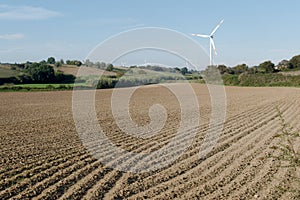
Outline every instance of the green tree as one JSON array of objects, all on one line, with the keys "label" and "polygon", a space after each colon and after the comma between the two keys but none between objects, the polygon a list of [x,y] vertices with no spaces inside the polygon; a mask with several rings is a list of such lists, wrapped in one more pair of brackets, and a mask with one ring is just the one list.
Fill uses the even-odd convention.
[{"label": "green tree", "polygon": [[54,57],[50,57],[47,59],[47,63],[51,64],[55,64],[55,62],[56,62]]},{"label": "green tree", "polygon": [[174,68],[176,72],[181,72],[180,68],[176,67]]},{"label": "green tree", "polygon": [[300,68],[300,55],[299,55],[292,57],[289,62],[289,68],[291,69],[296,68]]},{"label": "green tree", "polygon": [[93,64],[98,68],[100,68],[100,64],[101,65],[99,61]]},{"label": "green tree", "polygon": [[262,73],[271,73],[275,72],[275,65],[270,61],[266,61],[262,63],[258,66],[258,71]]},{"label": "green tree", "polygon": [[61,67],[62,65],[62,63],[60,62],[55,62],[54,66],[57,67]]},{"label": "green tree", "polygon": [[112,64],[108,64],[107,69],[105,70],[109,71],[113,71],[113,65]]},{"label": "green tree", "polygon": [[103,69],[107,68],[106,67],[106,63],[102,62],[100,64],[100,68]]},{"label": "green tree", "polygon": [[240,64],[232,68],[233,72],[234,70],[234,74],[241,74],[247,71],[248,70],[248,66],[245,64]]},{"label": "green tree", "polygon": [[254,74],[258,73],[258,67],[256,66],[252,66],[254,67],[250,67],[248,70],[249,75],[250,74]]},{"label": "green tree", "polygon": [[76,66],[78,66],[78,67],[82,65],[82,62],[80,61],[76,61]]},{"label": "green tree", "polygon": [[283,60],[279,62],[277,66],[276,66],[278,70],[285,70],[289,68],[290,66],[290,62],[287,60]]},{"label": "green tree", "polygon": [[232,67],[228,67],[227,69],[227,73],[230,74],[232,74],[233,76],[234,72],[234,71]]},{"label": "green tree", "polygon": [[52,82],[55,78],[55,73],[53,67],[43,63],[32,63],[27,70],[27,71],[30,75],[31,76],[33,81],[39,83],[48,83]]},{"label": "green tree", "polygon": [[60,62],[63,66],[65,64],[63,59],[60,59]]},{"label": "green tree", "polygon": [[84,62],[86,66],[90,67],[94,66],[94,63],[89,60],[90,59],[88,59]]},{"label": "green tree", "polygon": [[[44,60],[43,60],[38,63],[42,64],[46,64],[48,63]],[[32,64],[32,63],[31,62],[31,64]]]},{"label": "green tree", "polygon": [[184,67],[180,69],[180,71],[182,74],[183,75],[187,74],[188,72],[188,71],[187,67]]},{"label": "green tree", "polygon": [[225,74],[227,71],[227,67],[224,65],[218,65],[218,67],[217,67],[220,72],[220,74]]}]

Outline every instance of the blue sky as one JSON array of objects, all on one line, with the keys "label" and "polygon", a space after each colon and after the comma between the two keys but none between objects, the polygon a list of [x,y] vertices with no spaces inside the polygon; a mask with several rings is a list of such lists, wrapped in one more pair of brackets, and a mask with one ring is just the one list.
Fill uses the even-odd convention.
[{"label": "blue sky", "polygon": [[[38,61],[54,55],[57,59],[78,59],[83,60],[95,46],[109,37],[132,28],[149,27],[160,27],[172,29],[188,35],[192,33],[199,33],[208,34],[220,20],[224,18],[225,22],[215,35],[215,41],[219,55],[215,59],[215,63],[232,66],[241,63],[246,63],[251,66],[256,65],[266,60],[271,60],[276,63],[283,59],[289,59],[294,55],[300,54],[300,14],[299,10],[300,2],[296,0],[277,1],[265,0],[257,0],[247,1],[243,0],[213,1],[176,1],[162,0],[142,1],[134,0],[120,1],[113,0],[107,1],[51,0],[0,0],[0,62],[11,62]],[[208,40],[200,38],[193,38],[207,50],[209,47]]]}]

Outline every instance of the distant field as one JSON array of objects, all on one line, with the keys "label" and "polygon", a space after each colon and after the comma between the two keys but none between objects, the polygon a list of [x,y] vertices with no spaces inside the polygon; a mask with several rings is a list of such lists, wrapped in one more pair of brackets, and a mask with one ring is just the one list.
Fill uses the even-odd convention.
[{"label": "distant field", "polygon": [[[22,87],[37,88],[46,88],[50,85],[54,87],[55,88],[57,88],[63,85],[66,86],[73,86],[75,85],[72,83],[68,84],[18,84],[13,86],[17,86]],[[87,85],[83,83],[81,84],[75,84],[77,86],[83,86]]]},{"label": "distant field", "polygon": [[16,76],[20,73],[18,71],[12,70],[8,68],[5,68],[0,66],[0,78],[7,78]]},{"label": "distant field", "polygon": [[280,74],[287,75],[296,76],[300,75],[300,70],[296,71],[291,71],[283,72],[279,72]]},{"label": "distant field", "polygon": [[9,69],[10,71],[11,67],[12,66],[5,64],[0,64],[0,68],[7,69]]},{"label": "distant field", "polygon": [[77,86],[88,87],[88,85],[84,83],[80,83],[72,84],[74,83],[70,83],[68,84],[20,84],[12,85],[14,84],[1,85],[0,88],[0,93],[2,90],[2,92],[21,91],[44,91],[61,90],[72,90],[74,86]]},{"label": "distant field", "polygon": [[94,71],[96,73],[103,72],[103,75],[108,75],[106,76],[112,75],[116,75],[116,73],[115,72],[111,72],[100,69],[88,67],[83,66],[79,67],[70,65],[64,65],[61,67],[57,68],[57,70],[63,72],[65,74],[70,74],[76,76],[79,68],[86,68],[86,70],[89,74],[93,74]]}]

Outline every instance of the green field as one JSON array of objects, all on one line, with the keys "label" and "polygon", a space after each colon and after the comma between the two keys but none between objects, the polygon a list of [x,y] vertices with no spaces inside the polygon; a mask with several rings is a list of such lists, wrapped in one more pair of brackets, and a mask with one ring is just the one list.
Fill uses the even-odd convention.
[{"label": "green field", "polygon": [[72,90],[74,86],[83,87],[90,87],[90,86],[84,83],[79,83],[75,84],[71,83],[69,84],[15,84],[17,85],[11,84],[7,84],[0,86],[0,91],[4,92],[17,91],[44,91],[61,90]]},{"label": "green field", "polygon": [[0,68],[0,78],[7,78],[16,76],[20,73],[17,71],[5,68]]},{"label": "green field", "polygon": [[17,84],[13,86],[17,87],[21,87],[36,88],[46,88],[50,86],[55,87],[53,88],[58,88],[62,86],[85,86],[87,85],[83,83],[77,84],[69,83],[71,84]]}]

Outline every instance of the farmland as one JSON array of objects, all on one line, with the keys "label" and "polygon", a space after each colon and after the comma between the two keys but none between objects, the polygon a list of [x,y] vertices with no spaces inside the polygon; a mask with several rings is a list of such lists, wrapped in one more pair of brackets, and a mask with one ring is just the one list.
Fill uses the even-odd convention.
[{"label": "farmland", "polygon": [[11,70],[10,67],[4,66],[5,65],[0,65],[0,78],[4,78],[11,77],[18,75],[19,72],[15,71],[16,70]]},{"label": "farmland", "polygon": [[[0,93],[0,140],[1,144],[0,159],[0,199],[24,199],[28,198],[39,199],[124,199],[194,199],[198,198],[209,199],[248,199],[252,198],[267,199],[289,199],[298,198],[290,191],[294,187],[292,169],[281,167],[281,162],[277,157],[281,152],[273,147],[280,144],[280,138],[274,137],[282,130],[276,106],[281,110],[286,121],[296,128],[300,128],[300,90],[296,88],[254,88],[226,87],[227,105],[227,113],[223,131],[214,149],[209,153],[205,159],[199,159],[198,153],[208,128],[211,108],[208,90],[204,84],[192,84],[198,99],[201,119],[196,136],[191,146],[172,164],[156,171],[138,174],[118,171],[107,167],[88,153],[77,134],[72,114],[72,91],[28,92],[14,92]],[[158,85],[152,85],[138,88],[130,100],[130,113],[133,120],[140,125],[145,125],[149,123],[148,111],[151,105],[158,103],[165,107],[168,118],[165,125],[159,134],[144,140],[131,137],[121,132],[115,123],[111,109],[111,101],[112,89],[97,90],[95,105],[99,123],[112,142],[118,146],[129,151],[140,152],[153,151],[162,147],[173,137],[180,121],[180,106],[175,96],[165,87]],[[126,88],[116,90],[128,90]]]},{"label": "farmland", "polygon": [[[58,70],[64,73],[65,74],[70,74],[74,76],[76,76],[79,68],[77,66],[67,65],[63,65],[61,68],[60,66]],[[96,72],[97,73],[101,72],[102,74],[103,72],[103,75],[111,76],[116,75],[116,73],[94,68],[87,68],[83,66],[87,72],[87,73],[92,74]]]}]

